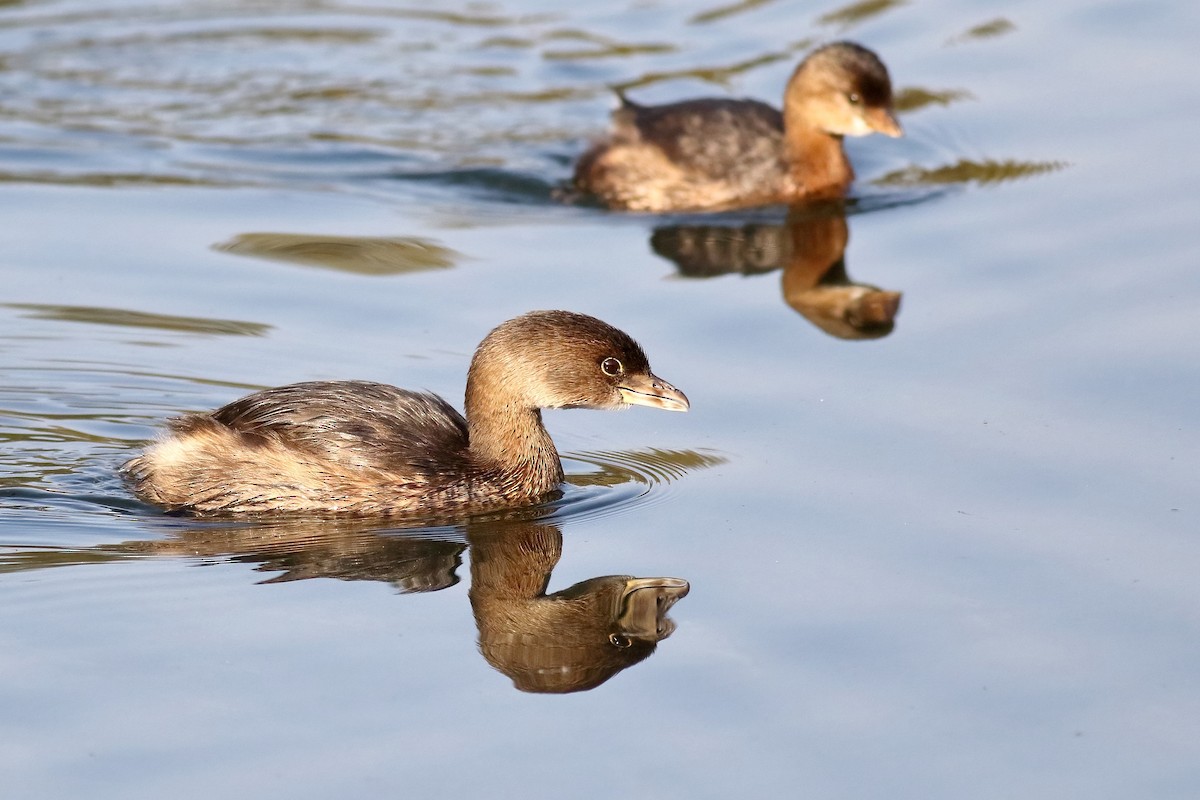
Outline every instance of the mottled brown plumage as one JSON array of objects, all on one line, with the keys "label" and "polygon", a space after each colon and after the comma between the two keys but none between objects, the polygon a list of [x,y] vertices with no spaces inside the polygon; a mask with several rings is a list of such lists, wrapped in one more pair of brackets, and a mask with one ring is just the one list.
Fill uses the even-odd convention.
[{"label": "mottled brown plumage", "polygon": [[479,346],[469,368],[464,416],[439,397],[363,381],[309,382],[260,391],[208,414],[192,414],[170,421],[166,435],[122,468],[133,490],[141,499],[167,509],[203,514],[286,512],[382,514],[437,514],[530,504],[556,489],[563,476],[559,455],[541,421],[540,408],[623,408],[635,403],[671,410],[688,410],[687,397],[651,373],[643,351],[631,337],[597,319],[561,310],[529,313],[496,327]]},{"label": "mottled brown plumage", "polygon": [[622,107],[614,113],[612,134],[580,157],[573,180],[577,189],[593,194],[609,207],[648,211],[703,210],[787,202],[843,195],[854,175],[842,146],[843,135],[862,136],[875,131],[898,137],[902,131],[893,114],[891,84],[886,68],[872,51],[850,42],[837,42],[815,50],[797,67],[786,88],[782,112],[756,100],[700,99],[659,106],[641,106],[622,98]]}]

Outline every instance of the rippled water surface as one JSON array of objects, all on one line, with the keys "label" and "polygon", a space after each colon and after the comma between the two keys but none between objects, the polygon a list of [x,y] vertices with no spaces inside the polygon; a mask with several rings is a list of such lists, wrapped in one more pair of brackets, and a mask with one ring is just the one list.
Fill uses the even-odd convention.
[{"label": "rippled water surface", "polygon": [[[0,1],[0,587],[0,773],[11,798],[267,796],[1181,798],[1200,797],[1200,345],[1194,44],[1200,13],[1187,4],[922,2],[514,2],[402,5],[378,1]],[[569,476],[560,495],[535,509],[415,526],[348,520],[200,521],[164,515],[134,500],[115,473],[169,415],[221,405],[255,388],[308,379],[359,377],[437,391],[458,404],[471,352],[492,325],[532,308],[567,308],[597,315],[638,337],[658,372],[690,395],[691,414],[547,412]],[[906,138],[848,141],[859,178],[845,206],[660,216],[614,213],[559,197],[573,160],[603,129],[617,87],[648,103],[710,93],[778,101],[790,69],[815,43],[849,37],[878,50],[891,68]]]}]

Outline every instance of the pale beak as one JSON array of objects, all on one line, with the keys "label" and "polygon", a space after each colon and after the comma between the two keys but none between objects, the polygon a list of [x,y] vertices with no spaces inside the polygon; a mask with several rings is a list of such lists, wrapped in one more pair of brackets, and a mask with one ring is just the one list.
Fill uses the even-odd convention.
[{"label": "pale beak", "polygon": [[664,639],[674,631],[674,623],[666,618],[666,614],[677,601],[687,595],[690,588],[687,581],[679,578],[657,577],[652,578],[628,579],[622,593],[620,610],[617,620],[617,628],[627,636],[648,640]]},{"label": "pale beak", "polygon": [[894,138],[903,136],[903,131],[902,127],[896,118],[891,108],[868,108],[864,113],[864,117],[867,123],[872,130]]},{"label": "pale beak", "polygon": [[626,375],[618,386],[622,401],[627,404],[648,406],[670,411],[686,412],[690,408],[690,404],[685,394],[651,373]]}]

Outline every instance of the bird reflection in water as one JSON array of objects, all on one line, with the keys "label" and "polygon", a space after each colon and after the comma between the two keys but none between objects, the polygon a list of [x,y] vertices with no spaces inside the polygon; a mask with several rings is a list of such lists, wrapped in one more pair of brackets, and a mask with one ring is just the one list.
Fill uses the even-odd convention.
[{"label": "bird reflection in water", "polygon": [[543,693],[566,693],[594,688],[624,669],[647,658],[676,627],[666,615],[670,608],[690,590],[684,579],[665,577],[644,578],[622,575],[591,578],[549,595],[545,591],[562,549],[562,533],[553,523],[474,527],[469,532],[471,563],[470,598],[479,632],[480,649],[487,662],[510,677],[519,690]]},{"label": "bird reflection in water", "polygon": [[857,340],[882,338],[893,331],[902,293],[851,280],[843,261],[850,233],[842,200],[794,207],[783,224],[751,223],[738,226],[701,224],[661,226],[654,230],[650,244],[655,253],[674,262],[683,277],[704,278],[733,273],[749,275],[782,270],[782,291],[785,302],[825,333],[841,339]]},{"label": "bird reflection in water", "polygon": [[624,669],[647,658],[676,628],[666,612],[690,590],[687,580],[670,577],[637,578],[627,575],[596,577],[547,595],[551,574],[562,553],[562,532],[555,522],[531,519],[545,508],[516,511],[459,526],[408,531],[379,529],[377,521],[340,519],[280,521],[249,526],[208,525],[171,530],[167,538],[103,546],[81,553],[32,552],[7,554],[8,569],[31,569],[160,555],[239,562],[273,574],[264,584],[318,578],[388,582],[403,593],[438,591],[457,584],[463,553],[469,552],[471,579],[469,595],[479,635],[479,649],[489,664],[512,679],[518,689],[529,692],[564,693],[594,689]]}]

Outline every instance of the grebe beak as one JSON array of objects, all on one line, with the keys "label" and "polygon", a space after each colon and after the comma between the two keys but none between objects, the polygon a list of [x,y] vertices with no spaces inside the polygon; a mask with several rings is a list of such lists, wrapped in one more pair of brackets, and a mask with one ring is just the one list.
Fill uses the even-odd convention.
[{"label": "grebe beak", "polygon": [[627,404],[648,406],[670,411],[686,412],[691,406],[685,394],[651,373],[625,375],[618,388],[623,402]]},{"label": "grebe beak", "polygon": [[882,107],[867,109],[864,113],[865,120],[872,130],[894,138],[903,136],[903,129],[891,108]]}]

